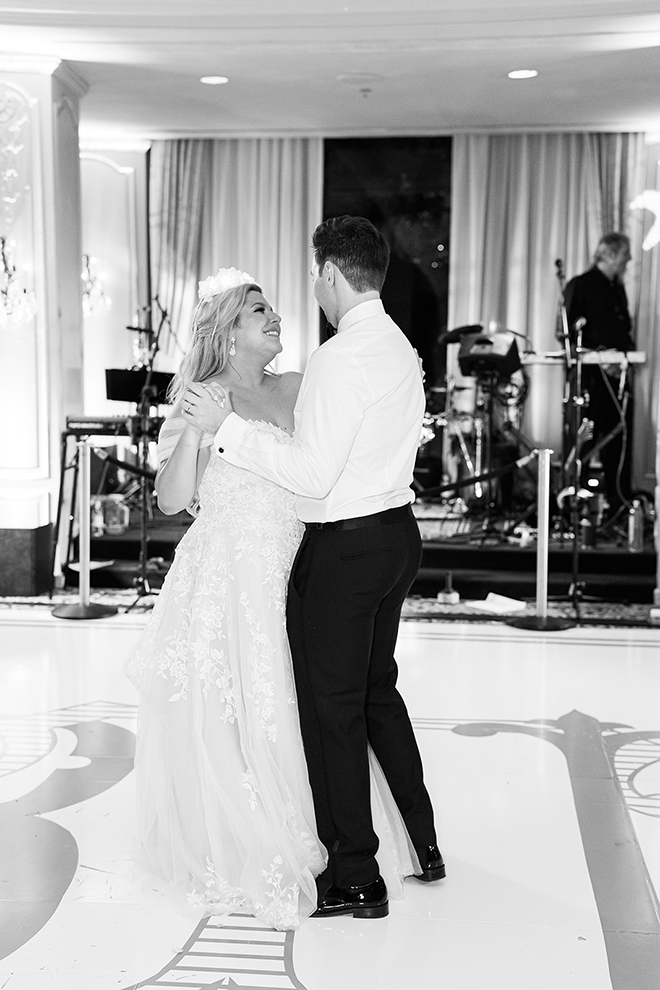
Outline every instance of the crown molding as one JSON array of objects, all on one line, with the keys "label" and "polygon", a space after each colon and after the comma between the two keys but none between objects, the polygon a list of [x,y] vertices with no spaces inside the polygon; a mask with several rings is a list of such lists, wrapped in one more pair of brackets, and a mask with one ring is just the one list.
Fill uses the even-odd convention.
[{"label": "crown molding", "polygon": [[28,74],[53,75],[61,63],[61,59],[51,55],[38,55],[25,53],[7,52],[0,51],[0,71],[5,72]]},{"label": "crown molding", "polygon": [[75,71],[68,63],[55,56],[7,52],[0,51],[0,72],[18,74],[46,75],[55,78],[60,82],[74,95],[80,99],[88,90],[89,86]]}]

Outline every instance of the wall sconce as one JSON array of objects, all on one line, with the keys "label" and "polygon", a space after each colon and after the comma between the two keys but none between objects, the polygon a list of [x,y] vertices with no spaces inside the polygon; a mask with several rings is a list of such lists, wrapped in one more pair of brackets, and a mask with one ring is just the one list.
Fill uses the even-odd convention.
[{"label": "wall sconce", "polygon": [[85,319],[100,311],[107,312],[112,306],[111,299],[105,295],[103,283],[95,274],[96,258],[83,253],[81,278],[84,286],[82,297],[82,305],[83,315]]},{"label": "wall sconce", "polygon": [[15,266],[11,263],[11,246],[5,237],[0,237],[0,327],[4,329],[10,324],[21,325],[30,322],[36,314],[38,309],[36,296],[33,290],[21,289]]}]

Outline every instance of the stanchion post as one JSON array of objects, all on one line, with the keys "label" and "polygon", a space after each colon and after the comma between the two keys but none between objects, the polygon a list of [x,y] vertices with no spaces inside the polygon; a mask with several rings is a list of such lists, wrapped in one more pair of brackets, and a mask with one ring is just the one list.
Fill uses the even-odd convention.
[{"label": "stanchion post", "polygon": [[85,438],[78,440],[78,460],[79,466],[78,479],[79,491],[78,495],[79,515],[79,602],[75,604],[58,606],[52,610],[52,616],[71,619],[92,619],[115,615],[119,611],[116,607],[90,603],[90,565],[91,551],[90,518],[91,450]]},{"label": "stanchion post", "polygon": [[656,448],[655,467],[656,471],[655,500],[654,539],[656,554],[656,584],[653,595],[653,602],[654,606],[660,606],[660,382],[656,394]]},{"label": "stanchion post", "polygon": [[539,453],[538,476],[537,513],[536,607],[536,614],[538,619],[547,620],[547,615],[549,545],[550,470],[550,458],[552,451],[548,449],[542,449]]},{"label": "stanchion post", "polygon": [[536,583],[536,616],[515,616],[507,620],[507,624],[519,628],[554,631],[573,627],[577,623],[569,617],[547,616],[549,536],[550,534],[549,521],[550,491],[550,461],[552,450],[543,449],[538,452],[537,531]]}]

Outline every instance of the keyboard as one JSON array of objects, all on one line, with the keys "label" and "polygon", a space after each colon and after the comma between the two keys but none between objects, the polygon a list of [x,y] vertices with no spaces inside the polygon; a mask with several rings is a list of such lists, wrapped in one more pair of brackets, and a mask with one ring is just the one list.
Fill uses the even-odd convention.
[{"label": "keyboard", "polygon": [[67,417],[66,424],[68,433],[79,437],[86,436],[108,435],[119,436],[129,436],[131,432],[131,418],[126,416],[88,417]]},{"label": "keyboard", "polygon": [[[646,352],[636,351],[630,351],[626,353],[613,349],[606,349],[602,350],[583,350],[581,357],[584,364],[616,365],[621,367],[627,364],[644,364],[646,360]],[[521,354],[520,358],[522,365],[545,364],[553,364],[565,362],[565,350],[556,351]]]}]

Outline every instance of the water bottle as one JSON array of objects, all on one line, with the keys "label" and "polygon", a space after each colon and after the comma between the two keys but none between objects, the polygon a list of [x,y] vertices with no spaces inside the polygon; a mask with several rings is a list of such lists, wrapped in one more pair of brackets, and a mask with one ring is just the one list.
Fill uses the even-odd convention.
[{"label": "water bottle", "polygon": [[587,514],[580,519],[580,547],[584,549],[593,548],[596,542],[596,530],[591,520]]},{"label": "water bottle", "polygon": [[103,503],[101,499],[97,499],[92,503],[91,510],[91,537],[103,537],[105,527],[104,522]]},{"label": "water bottle", "polygon": [[642,504],[639,499],[634,499],[628,513],[628,550],[631,552],[642,552],[644,548],[644,512]]}]

